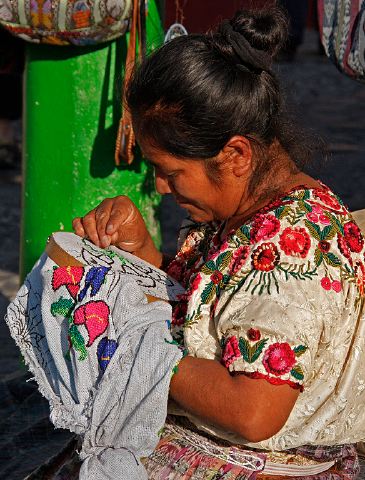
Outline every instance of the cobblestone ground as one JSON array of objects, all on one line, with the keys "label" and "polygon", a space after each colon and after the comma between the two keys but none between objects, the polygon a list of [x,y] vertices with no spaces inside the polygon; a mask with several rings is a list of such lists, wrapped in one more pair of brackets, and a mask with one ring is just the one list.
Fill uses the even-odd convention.
[{"label": "cobblestone ground", "polygon": [[[329,62],[326,57],[317,55],[316,37],[309,31],[295,62],[278,66],[280,74],[298,108],[298,121],[327,141],[331,158],[320,168],[314,163],[310,171],[339,193],[352,210],[365,208],[365,166],[364,162],[365,138],[364,108],[365,104],[365,86],[342,75]],[[31,382],[25,383],[26,371],[21,367],[18,354],[10,337],[4,322],[0,322],[1,359],[0,364],[0,479],[20,480],[64,446],[70,437],[66,432],[54,431],[47,420],[48,407]],[[19,171],[0,171],[0,319],[4,314],[8,303],[18,288],[18,260],[21,180]],[[173,252],[176,235],[183,213],[169,198],[163,200],[162,213],[163,239],[166,250]],[[361,478],[365,479],[365,471]]]}]

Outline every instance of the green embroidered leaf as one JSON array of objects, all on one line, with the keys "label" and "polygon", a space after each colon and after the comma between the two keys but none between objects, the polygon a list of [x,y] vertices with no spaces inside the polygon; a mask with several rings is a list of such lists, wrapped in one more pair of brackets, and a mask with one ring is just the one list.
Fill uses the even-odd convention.
[{"label": "green embroidered leaf", "polygon": [[315,250],[314,254],[314,258],[316,266],[319,267],[323,260],[323,255],[319,248],[317,247]]},{"label": "green embroidered leaf", "polygon": [[250,244],[250,233],[249,228],[245,225],[241,227],[236,231],[236,234],[239,239],[241,243],[241,244],[245,245]]},{"label": "green embroidered leaf", "polygon": [[305,202],[303,202],[303,205],[306,211],[308,212],[312,212],[313,208],[312,207],[309,203]]},{"label": "green embroidered leaf", "polygon": [[293,350],[296,356],[297,357],[298,357],[304,354],[308,348],[308,347],[304,345],[295,346]]},{"label": "green embroidered leaf", "polygon": [[70,299],[68,299],[61,297],[58,301],[53,303],[51,306],[51,312],[52,316],[60,315],[65,317],[68,318],[71,316],[72,311],[74,307],[74,302]]},{"label": "green embroidered leaf", "polygon": [[327,217],[330,221],[335,230],[342,235],[344,235],[344,230],[343,226],[337,217],[336,215],[330,214],[327,211],[326,214]]},{"label": "green embroidered leaf", "polygon": [[219,255],[216,261],[217,269],[220,269],[218,270],[222,271],[226,268],[227,268],[230,263],[232,258],[233,252],[229,251],[228,251]]},{"label": "green embroidered leaf", "polygon": [[83,337],[79,331],[76,325],[72,324],[69,328],[69,335],[71,343],[73,347],[76,351],[80,352],[80,355],[79,360],[82,361],[86,358],[88,354],[85,346],[85,342]]},{"label": "green embroidered leaf", "polygon": [[322,241],[331,239],[335,236],[336,232],[335,229],[333,229],[332,225],[327,225],[329,226],[325,226],[321,232],[320,237]]},{"label": "green embroidered leaf", "polygon": [[250,360],[249,363],[254,363],[258,358],[262,352],[262,351],[268,340],[267,338],[265,339],[263,339],[256,343],[252,346],[249,347],[250,352],[249,353]]},{"label": "green embroidered leaf", "polygon": [[320,241],[321,239],[321,232],[319,227],[315,224],[311,222],[306,219],[305,222],[305,224],[310,233],[316,240]]},{"label": "green embroidered leaf", "polygon": [[206,304],[211,302],[213,299],[216,293],[216,287],[214,283],[212,282],[210,282],[205,288],[201,294],[201,299],[202,303]]},{"label": "green embroidered leaf", "polygon": [[249,344],[247,340],[241,337],[239,337],[239,348],[243,358],[245,361],[250,363],[249,356]]},{"label": "green embroidered leaf", "polygon": [[335,255],[333,253],[329,252],[330,253],[323,254],[323,256],[326,262],[327,263],[332,266],[334,267],[338,267],[342,265],[342,263],[339,258]]},{"label": "green embroidered leaf", "polygon": [[210,275],[217,269],[215,262],[211,260],[210,260],[204,264],[201,270],[203,274]]},{"label": "green embroidered leaf", "polygon": [[304,378],[304,373],[301,366],[298,364],[293,367],[293,368],[290,372],[290,373],[295,379],[299,380],[303,380]]}]

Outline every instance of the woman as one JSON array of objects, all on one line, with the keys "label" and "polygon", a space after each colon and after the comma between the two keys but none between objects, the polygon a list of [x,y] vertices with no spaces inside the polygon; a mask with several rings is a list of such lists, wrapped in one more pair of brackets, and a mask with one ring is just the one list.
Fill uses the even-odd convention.
[{"label": "woman", "polygon": [[171,413],[157,450],[144,462],[151,478],[241,478],[289,478],[357,478],[358,466],[354,443],[364,438],[365,428],[363,403],[365,398],[364,345],[365,336],[362,309],[364,294],[364,242],[359,229],[341,200],[324,185],[304,173],[299,166],[305,154],[291,128],[283,119],[280,88],[270,64],[285,40],[287,26],[281,11],[275,9],[237,13],[231,21],[223,21],[216,33],[180,37],[165,45],[143,62],[132,79],[127,97],[137,138],[144,155],[154,166],[157,191],[161,194],[172,193],[190,217],[176,258],[169,262],[154,245],[139,211],[127,197],[108,198],[84,217],[75,219],[73,225],[76,233],[103,247],[114,244],[166,270],[186,287],[186,294],[174,309],[172,328],[175,339],[184,344],[187,354],[170,384]]}]

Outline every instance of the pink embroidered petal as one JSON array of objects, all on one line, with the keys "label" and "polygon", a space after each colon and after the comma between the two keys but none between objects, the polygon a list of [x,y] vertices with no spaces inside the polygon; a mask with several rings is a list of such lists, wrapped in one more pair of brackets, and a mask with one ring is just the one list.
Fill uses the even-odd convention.
[{"label": "pink embroidered petal", "polygon": [[74,316],[74,322],[76,325],[80,324],[84,324],[88,332],[89,338],[87,346],[88,348],[92,345],[96,338],[103,334],[107,328],[109,324],[109,308],[107,304],[103,301],[90,301],[90,302],[80,307],[75,311]]},{"label": "pink embroidered petal", "polygon": [[54,270],[52,281],[52,286],[55,291],[63,285],[78,285],[82,278],[84,271],[84,267],[68,266],[66,267],[59,267]]}]

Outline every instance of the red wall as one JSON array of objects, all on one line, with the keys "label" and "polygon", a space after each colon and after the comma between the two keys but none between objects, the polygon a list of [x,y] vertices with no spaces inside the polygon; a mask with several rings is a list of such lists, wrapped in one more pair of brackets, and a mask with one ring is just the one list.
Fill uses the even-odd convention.
[{"label": "red wall", "polygon": [[[262,8],[263,6],[272,4],[275,0],[178,0],[181,6],[185,5],[183,10],[185,19],[184,24],[189,33],[204,32],[210,28],[215,26],[219,21],[225,18],[231,18],[236,11],[241,8]],[[165,27],[167,28],[173,23],[175,23],[175,13],[176,11],[175,0],[165,0]]]}]

